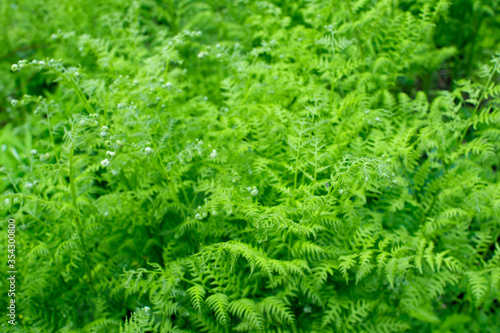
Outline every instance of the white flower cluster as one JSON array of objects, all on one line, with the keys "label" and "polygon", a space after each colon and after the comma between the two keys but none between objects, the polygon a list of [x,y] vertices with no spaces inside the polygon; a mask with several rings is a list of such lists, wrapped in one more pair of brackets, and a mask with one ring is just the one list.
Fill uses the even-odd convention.
[{"label": "white flower cluster", "polygon": [[257,186],[252,186],[254,187],[249,187],[245,188],[248,190],[246,191],[249,191],[252,196],[257,196],[259,192],[257,188],[255,187]]},{"label": "white flower cluster", "polygon": [[108,135],[109,131],[109,127],[107,126],[102,126],[100,135],[101,135],[102,138],[106,137]]},{"label": "white flower cluster", "polygon": [[110,163],[112,159],[116,156],[116,152],[114,151],[107,151],[106,154],[107,157],[103,160],[102,159],[101,164],[103,167],[107,167]]},{"label": "white flower cluster", "polygon": [[[37,66],[41,69],[46,67],[46,65],[45,61],[39,60],[41,61],[36,60],[36,59],[29,63],[25,59],[19,60],[17,64],[13,64],[10,69],[14,72],[18,72],[24,69],[29,65],[33,65]],[[53,59],[50,61],[54,61]]]}]

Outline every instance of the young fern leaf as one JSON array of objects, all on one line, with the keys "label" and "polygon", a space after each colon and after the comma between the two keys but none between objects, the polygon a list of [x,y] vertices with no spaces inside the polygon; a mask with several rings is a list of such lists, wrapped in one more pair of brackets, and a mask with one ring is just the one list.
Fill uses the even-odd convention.
[{"label": "young fern leaf", "polygon": [[229,302],[229,298],[224,294],[220,293],[216,293],[208,297],[206,300],[207,305],[215,312],[216,319],[226,327],[229,323],[230,319],[228,313]]}]

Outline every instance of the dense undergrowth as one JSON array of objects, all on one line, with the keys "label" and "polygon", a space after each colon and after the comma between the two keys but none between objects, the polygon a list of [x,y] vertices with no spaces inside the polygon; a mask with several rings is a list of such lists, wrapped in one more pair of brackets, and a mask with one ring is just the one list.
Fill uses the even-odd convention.
[{"label": "dense undergrowth", "polygon": [[[17,325],[13,328],[3,316],[2,331],[32,332],[500,332],[500,188],[498,176],[500,140],[500,17],[498,0],[380,0],[299,0],[295,1],[211,0],[65,1],[19,0],[0,2],[0,91],[1,233],[2,259],[7,257],[7,219],[17,220]],[[2,270],[2,306],[7,304],[6,270]]]}]

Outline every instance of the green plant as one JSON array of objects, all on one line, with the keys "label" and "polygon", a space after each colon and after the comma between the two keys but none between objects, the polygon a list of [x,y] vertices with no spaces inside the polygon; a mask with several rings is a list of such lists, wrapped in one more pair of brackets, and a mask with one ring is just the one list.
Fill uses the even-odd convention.
[{"label": "green plant", "polygon": [[[51,2],[45,8],[54,20],[31,40],[29,59],[10,61],[21,45],[9,46],[0,80],[10,98],[1,104],[10,123],[3,128],[0,145],[2,213],[18,222],[18,331],[35,332],[493,332],[499,327],[500,247],[500,190],[498,178],[500,130],[500,54],[489,48],[493,41],[453,42],[453,26],[445,27],[447,17],[462,17],[450,1],[222,1],[138,1],[130,3],[99,1],[83,15],[79,7],[66,3],[60,8]],[[498,30],[498,3],[491,0],[488,27],[474,21],[462,23],[477,32]],[[22,22],[39,14],[23,12],[1,20],[21,19],[12,34],[19,37],[31,29]],[[48,48],[35,47],[39,41],[50,43]],[[476,9],[476,1],[460,1]],[[449,81],[442,71],[455,72]],[[1,232],[3,245],[8,233]]]}]

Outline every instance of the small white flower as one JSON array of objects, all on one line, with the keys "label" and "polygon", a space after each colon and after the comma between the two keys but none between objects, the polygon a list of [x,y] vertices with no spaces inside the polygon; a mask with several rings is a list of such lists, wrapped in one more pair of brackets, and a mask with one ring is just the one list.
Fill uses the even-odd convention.
[{"label": "small white flower", "polygon": [[52,34],[51,37],[53,39],[57,39],[58,36],[56,34]]},{"label": "small white flower", "polygon": [[342,189],[338,192],[342,195],[344,192],[344,190]]},{"label": "small white flower", "polygon": [[172,87],[172,83],[170,82],[168,82],[164,85],[168,88],[171,88]]},{"label": "small white flower", "polygon": [[108,134],[108,132],[104,131],[103,131],[100,133],[101,137],[106,137]]},{"label": "small white flower", "polygon": [[105,159],[101,161],[101,165],[104,167],[107,167],[109,165],[110,161],[109,162],[108,158]]},{"label": "small white flower", "polygon": [[20,71],[20,69],[18,65],[17,64],[13,64],[11,67],[11,70],[14,72]]},{"label": "small white flower", "polygon": [[145,305],[144,310],[147,316],[148,315],[149,316],[151,312],[151,311],[150,307],[146,306]]},{"label": "small white flower", "polygon": [[18,103],[18,100],[14,99],[11,100],[11,105],[14,107],[16,107]]},{"label": "small white flower", "polygon": [[134,80],[133,83],[136,87],[139,83],[139,80]]},{"label": "small white flower", "polygon": [[36,149],[32,149],[31,152],[32,155],[37,155],[38,153]]},{"label": "small white flower", "polygon": [[214,210],[213,209],[212,214],[213,216],[217,216],[218,214],[218,212]]},{"label": "small white flower", "polygon": [[153,150],[151,149],[153,148],[147,147],[145,149],[145,154],[149,155],[152,154]]},{"label": "small white flower", "polygon": [[210,155],[210,158],[215,159],[217,156],[217,152],[214,148],[214,151],[213,149]]},{"label": "small white flower", "polygon": [[105,132],[109,131],[109,127],[105,126],[102,126],[101,131],[107,131]]},{"label": "small white flower", "polygon": [[29,189],[30,190],[32,189],[34,185],[32,184],[34,183],[28,182],[25,184],[25,188]]},{"label": "small white flower", "polygon": [[195,217],[197,220],[201,220],[202,218],[201,214],[197,213],[195,216]]},{"label": "small white flower", "polygon": [[116,154],[116,153],[111,151],[107,151],[106,154],[106,155],[110,157],[114,157]]},{"label": "small white flower", "polygon": [[254,187],[250,193],[252,196],[257,196],[259,192],[257,189],[257,188]]},{"label": "small white flower", "polygon": [[306,305],[303,310],[304,313],[310,313],[312,312],[312,308],[308,305]]},{"label": "small white flower", "polygon": [[381,118],[377,117],[374,119],[379,122],[381,120],[379,119]]},{"label": "small white flower", "polygon": [[47,65],[46,64],[44,61],[39,61],[38,65],[43,68]]}]

